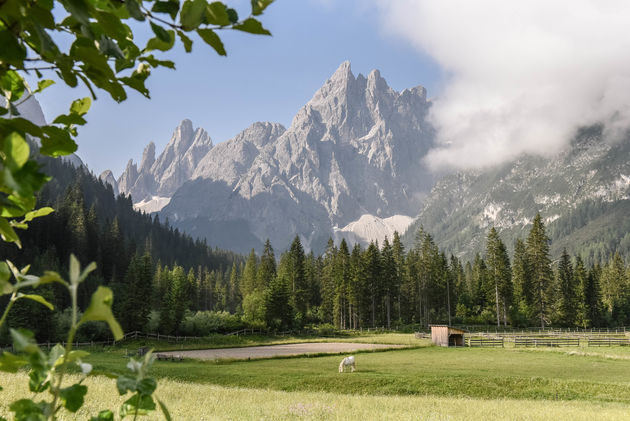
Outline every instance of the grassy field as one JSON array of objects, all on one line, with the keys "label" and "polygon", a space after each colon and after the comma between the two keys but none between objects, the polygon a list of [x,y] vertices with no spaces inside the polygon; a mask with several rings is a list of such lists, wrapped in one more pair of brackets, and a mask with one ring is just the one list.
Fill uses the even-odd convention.
[{"label": "grassy field", "polygon": [[[441,348],[424,346],[410,349],[356,353],[358,372],[339,374],[337,368],[340,359],[339,355],[281,358],[246,361],[157,361],[151,371],[159,380],[158,396],[167,402],[178,419],[485,419],[630,419],[630,350],[622,347],[537,349],[517,349]],[[96,370],[124,372],[123,349],[113,349],[106,352],[96,352],[88,358]],[[113,380],[102,377],[91,378],[100,407],[115,407],[118,400]],[[11,401],[11,396],[28,396],[25,382],[15,382],[15,376],[0,374],[0,382],[6,389],[0,393],[0,414],[7,413],[3,402]],[[362,342],[421,344],[411,335],[360,338]]]}]

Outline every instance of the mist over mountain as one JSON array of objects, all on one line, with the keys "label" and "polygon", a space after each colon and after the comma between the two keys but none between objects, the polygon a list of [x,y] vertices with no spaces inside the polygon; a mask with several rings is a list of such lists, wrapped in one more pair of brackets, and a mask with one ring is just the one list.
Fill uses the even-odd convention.
[{"label": "mist over mountain", "polygon": [[435,241],[447,250],[465,259],[472,259],[477,252],[484,254],[487,232],[493,225],[511,250],[517,237],[526,238],[535,214],[540,212],[551,240],[551,254],[557,259],[565,247],[571,253],[579,253],[588,262],[604,260],[616,251],[630,257],[630,185],[630,141],[607,143],[601,125],[581,130],[569,146],[551,158],[523,155],[513,161],[490,169],[461,171],[445,177],[438,181],[421,209],[418,217],[402,240],[409,246],[413,245],[415,232],[421,225],[434,236]]}]

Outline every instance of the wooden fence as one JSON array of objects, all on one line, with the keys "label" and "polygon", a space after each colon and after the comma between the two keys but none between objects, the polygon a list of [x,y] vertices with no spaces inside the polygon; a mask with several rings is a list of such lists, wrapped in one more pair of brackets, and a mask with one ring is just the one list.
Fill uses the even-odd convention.
[{"label": "wooden fence", "polygon": [[526,337],[524,338],[515,338],[514,343],[515,347],[549,347],[572,346],[576,346],[576,347],[580,345],[580,338],[571,338],[549,337],[538,337],[534,338],[530,337]]},{"label": "wooden fence", "polygon": [[630,340],[623,338],[588,338],[588,346],[626,346],[630,345]]},{"label": "wooden fence", "polygon": [[466,345],[470,347],[504,347],[504,338],[466,338]]}]

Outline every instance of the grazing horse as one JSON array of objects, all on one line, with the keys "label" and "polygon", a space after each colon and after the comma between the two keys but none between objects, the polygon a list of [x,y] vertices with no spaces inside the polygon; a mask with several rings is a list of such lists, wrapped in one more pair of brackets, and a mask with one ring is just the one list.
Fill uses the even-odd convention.
[{"label": "grazing horse", "polygon": [[351,366],[351,372],[354,372],[356,368],[354,356],[348,356],[350,357],[345,357],[341,362],[339,366],[339,373],[340,373],[344,372],[344,368],[347,366]]}]

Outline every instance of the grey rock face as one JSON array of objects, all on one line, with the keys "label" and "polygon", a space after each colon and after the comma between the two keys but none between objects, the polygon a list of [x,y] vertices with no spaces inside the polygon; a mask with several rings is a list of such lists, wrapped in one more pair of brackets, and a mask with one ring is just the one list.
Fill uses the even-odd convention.
[{"label": "grey rock face", "polygon": [[413,236],[421,223],[440,246],[466,259],[471,259],[477,251],[483,254],[488,230],[493,226],[497,228],[508,249],[512,249],[516,238],[526,238],[536,213],[540,212],[552,241],[551,252],[557,258],[565,247],[571,253],[581,253],[585,259],[597,259],[597,253],[605,254],[615,249],[627,233],[627,215],[630,210],[630,139],[612,145],[601,138],[601,128],[589,128],[581,131],[569,148],[551,158],[523,156],[512,162],[486,170],[466,171],[447,176],[437,182],[421,210],[416,223],[412,225],[403,239],[410,246],[413,242]]},{"label": "grey rock face", "polygon": [[222,238],[221,222],[241,221],[249,227],[240,251],[256,246],[251,240],[252,236],[260,243],[269,237],[275,247],[283,250],[297,233],[302,237],[307,248],[321,249],[336,227],[342,227],[368,213],[385,218],[396,214],[415,215],[424,196],[429,190],[433,180],[420,162],[432,144],[433,131],[424,120],[430,105],[423,87],[397,92],[389,87],[378,71],[372,71],[367,77],[354,75],[346,61],[299,111],[286,131],[280,124],[256,123],[232,139],[210,150],[200,161],[189,182],[178,189],[162,212],[173,224],[204,234],[213,245],[213,238]]},{"label": "grey rock face", "polygon": [[191,120],[183,120],[176,129],[164,150],[156,159],[155,154],[155,145],[152,141],[146,147],[139,167],[130,160],[125,170],[118,180],[119,188],[122,193],[131,194],[134,203],[149,200],[154,196],[169,197],[186,181],[190,179],[196,167],[205,154],[213,147],[212,140],[205,130],[201,128],[194,129]]},{"label": "grey rock face", "polygon": [[113,187],[112,188],[115,196],[119,194],[118,184],[111,170],[104,170],[99,176],[99,181],[100,179],[103,183],[108,184]]}]

